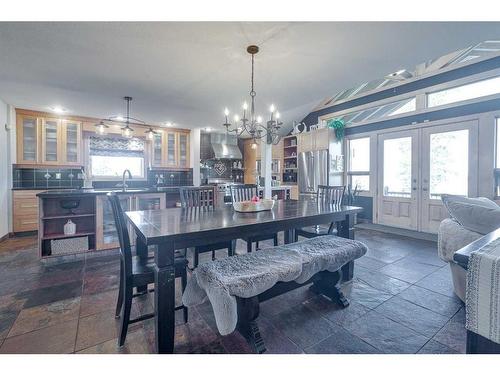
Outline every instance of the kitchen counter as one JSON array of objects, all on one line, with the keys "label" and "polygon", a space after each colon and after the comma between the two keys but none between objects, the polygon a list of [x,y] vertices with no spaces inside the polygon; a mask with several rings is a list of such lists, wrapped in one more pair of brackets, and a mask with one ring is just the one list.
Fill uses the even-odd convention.
[{"label": "kitchen counter", "polygon": [[177,192],[182,186],[172,186],[170,187],[146,188],[130,188],[124,191],[118,188],[113,189],[111,188],[95,189],[91,188],[87,189],[59,189],[47,190],[37,194],[38,197],[45,198],[53,197],[72,196],[83,196],[102,195],[106,194],[110,192],[114,192],[118,194],[139,194],[162,193]]}]

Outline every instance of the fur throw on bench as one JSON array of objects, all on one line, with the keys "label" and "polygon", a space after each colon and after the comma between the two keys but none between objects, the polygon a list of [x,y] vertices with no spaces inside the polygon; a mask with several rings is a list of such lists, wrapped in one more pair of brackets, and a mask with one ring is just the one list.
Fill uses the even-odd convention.
[{"label": "fur throw on bench", "polygon": [[336,271],[349,262],[366,254],[367,248],[363,243],[335,236],[322,236],[291,244],[267,249],[251,253],[229,257],[202,264],[193,272],[183,296],[183,304],[189,307],[201,304],[208,297],[212,305],[218,329],[222,335],[227,335],[234,331],[238,320],[236,297],[249,298],[258,295],[271,288],[278,282],[296,281],[301,284],[320,271]]}]

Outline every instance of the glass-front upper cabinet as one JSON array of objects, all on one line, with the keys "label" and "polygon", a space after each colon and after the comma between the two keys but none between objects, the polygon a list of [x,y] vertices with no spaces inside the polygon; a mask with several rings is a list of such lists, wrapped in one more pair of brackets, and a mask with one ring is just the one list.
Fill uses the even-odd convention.
[{"label": "glass-front upper cabinet", "polygon": [[65,120],[62,125],[62,137],[61,141],[63,150],[64,157],[63,164],[81,164],[81,151],[80,153],[81,145],[81,124],[80,122]]},{"label": "glass-front upper cabinet", "polygon": [[175,132],[168,132],[167,135],[167,165],[177,167],[177,160],[178,162],[177,153],[178,153],[177,148],[177,137]]},{"label": "glass-front upper cabinet", "polygon": [[49,164],[57,164],[60,160],[60,150],[59,146],[60,132],[60,120],[54,119],[42,119],[42,162]]},{"label": "glass-front upper cabinet", "polygon": [[38,162],[38,149],[39,122],[37,118],[32,116],[17,115],[17,164],[33,164]]},{"label": "glass-front upper cabinet", "polygon": [[179,133],[178,143],[179,155],[179,161],[178,166],[184,168],[190,167],[189,166],[189,144],[188,146],[189,139],[189,135],[184,133]]},{"label": "glass-front upper cabinet", "polygon": [[155,166],[161,166],[164,164],[163,149],[164,151],[163,138],[163,134],[159,133],[155,134],[154,134],[152,142],[152,165]]}]

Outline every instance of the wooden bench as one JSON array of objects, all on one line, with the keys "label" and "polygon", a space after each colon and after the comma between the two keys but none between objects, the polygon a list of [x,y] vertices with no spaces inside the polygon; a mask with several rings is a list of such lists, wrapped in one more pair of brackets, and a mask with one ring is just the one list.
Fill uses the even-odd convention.
[{"label": "wooden bench", "polygon": [[273,298],[308,284],[312,283],[311,290],[316,293],[324,295],[344,308],[349,306],[349,301],[340,289],[340,282],[342,278],[342,271],[340,269],[334,272],[322,271],[316,274],[307,281],[303,283],[298,283],[294,281],[288,282],[278,282],[275,286],[256,296],[249,298],[243,298],[237,297],[238,318],[237,329],[240,334],[244,337],[255,352],[259,354],[263,353],[267,350],[258,327],[257,320],[259,316],[259,303]]},{"label": "wooden bench", "polygon": [[367,247],[361,242],[329,235],[254,252],[216,260],[202,264],[194,271],[183,296],[184,305],[191,306],[201,303],[208,297],[211,301],[218,329],[221,334],[228,334],[237,329],[257,353],[263,353],[266,349],[257,324],[259,313],[259,303],[311,283],[311,291],[324,295],[342,307],[346,307],[350,304],[340,288],[343,273],[341,268],[367,253]]}]

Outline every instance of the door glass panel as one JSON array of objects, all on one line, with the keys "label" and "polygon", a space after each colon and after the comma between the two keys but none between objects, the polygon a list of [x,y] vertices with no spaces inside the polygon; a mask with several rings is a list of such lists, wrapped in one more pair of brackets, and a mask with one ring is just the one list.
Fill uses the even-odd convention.
[{"label": "door glass panel", "polygon": [[430,134],[430,172],[429,193],[431,199],[439,199],[441,194],[468,195],[468,159],[469,133],[467,129],[441,133]]},{"label": "door glass panel", "polygon": [[153,160],[154,164],[159,165],[161,164],[162,160],[162,135],[160,134],[155,134],[153,140]]},{"label": "door glass panel", "polygon": [[390,139],[384,140],[383,149],[383,192],[384,196],[409,198],[411,197],[412,151],[412,137],[404,137],[402,138]]},{"label": "door glass panel", "polygon": [[350,167],[349,171],[354,172],[366,172],[370,171],[370,137],[355,139],[350,140],[349,143]]},{"label": "door glass panel", "polygon": [[176,163],[176,155],[175,135],[174,133],[170,133],[167,138],[168,144],[168,164],[175,165]]},{"label": "door glass panel", "polygon": [[138,207],[135,208],[138,210],[150,210],[161,209],[161,201],[159,197],[150,198],[146,198],[138,197],[137,203]]},{"label": "door glass panel", "polygon": [[46,121],[44,126],[45,138],[45,161],[57,161],[58,157],[57,152],[57,121]]},{"label": "door glass panel", "polygon": [[180,166],[187,166],[187,136],[182,134],[180,135],[179,136],[179,144],[180,154],[180,158],[179,162]]},{"label": "door glass panel", "polygon": [[78,162],[78,124],[72,123],[66,123],[66,162]]},{"label": "door glass panel", "polygon": [[36,161],[36,119],[32,118],[24,118],[23,121],[23,160],[28,161]]}]

